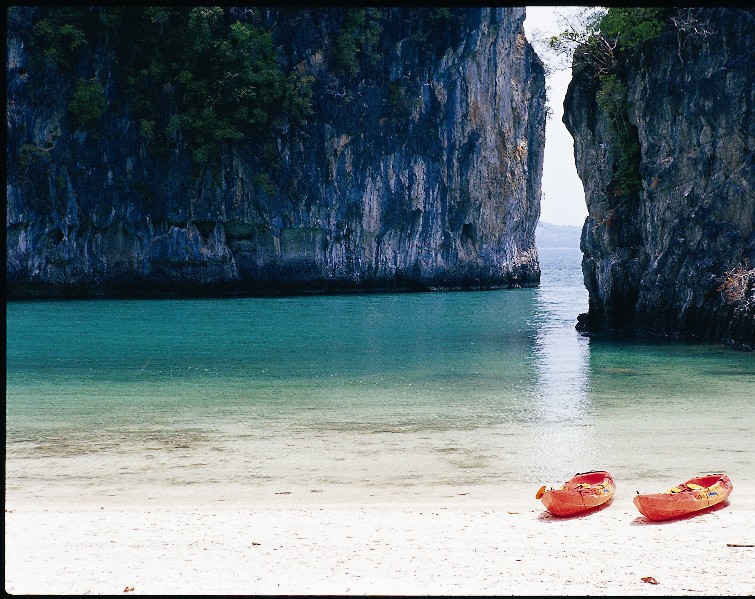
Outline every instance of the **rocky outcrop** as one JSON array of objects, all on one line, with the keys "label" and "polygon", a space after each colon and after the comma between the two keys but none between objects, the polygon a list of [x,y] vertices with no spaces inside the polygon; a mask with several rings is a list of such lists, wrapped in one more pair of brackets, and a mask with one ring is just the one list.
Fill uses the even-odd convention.
[{"label": "rocky outcrop", "polygon": [[[220,169],[192,167],[190,148],[179,143],[157,159],[146,151],[138,133],[139,125],[125,109],[119,57],[104,35],[70,73],[35,66],[28,53],[31,29],[47,8],[16,7],[9,10],[7,83],[8,87],[7,283],[9,297],[189,293],[257,294],[422,289],[492,288],[536,285],[540,279],[534,231],[538,221],[545,124],[545,89],[543,67],[523,35],[524,8],[453,9],[459,25],[434,55],[418,48],[409,9],[386,9],[378,67],[347,78],[333,71],[329,57],[346,12],[340,9],[301,10],[297,15],[277,8],[265,11],[265,22],[290,67],[314,78],[313,115],[297,131],[277,129],[274,147],[280,166],[271,176],[259,166],[260,148],[252,138],[221,148]],[[75,126],[66,113],[75,81],[96,76],[103,82],[108,108],[99,134]],[[399,92],[406,113],[398,114],[391,100]]]},{"label": "rocky outcrop", "polygon": [[669,20],[662,36],[617,56],[617,78],[625,87],[626,115],[630,133],[639,143],[639,167],[640,191],[628,194],[615,183],[621,141],[596,96],[598,83],[590,68],[574,65],[572,81],[566,94],[564,121],[575,141],[576,166],[585,188],[588,215],[582,231],[583,275],[589,294],[589,313],[579,316],[578,329],[594,333],[606,332],[687,340],[724,341],[742,347],[755,347],[755,164],[753,160],[753,129],[755,14],[752,10],[702,9],[696,15],[700,31],[709,31],[710,36],[680,31]]}]

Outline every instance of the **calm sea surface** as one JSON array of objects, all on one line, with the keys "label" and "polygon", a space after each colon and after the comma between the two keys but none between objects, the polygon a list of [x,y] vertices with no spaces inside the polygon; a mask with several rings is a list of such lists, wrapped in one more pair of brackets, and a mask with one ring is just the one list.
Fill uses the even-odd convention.
[{"label": "calm sea surface", "polygon": [[582,283],[578,248],[540,249],[542,281],[538,289],[466,292],[285,298],[11,302],[7,304],[6,447],[6,496],[18,501],[55,498],[87,501],[105,496],[140,499],[193,496],[228,498],[321,492],[323,497],[424,497],[495,492],[508,483],[533,486],[561,483],[576,472],[607,468],[620,481],[653,482],[647,493],[704,472],[726,471],[736,483],[755,485],[755,355],[716,345],[617,343],[582,337],[573,329],[578,314],[587,310],[587,293]]}]

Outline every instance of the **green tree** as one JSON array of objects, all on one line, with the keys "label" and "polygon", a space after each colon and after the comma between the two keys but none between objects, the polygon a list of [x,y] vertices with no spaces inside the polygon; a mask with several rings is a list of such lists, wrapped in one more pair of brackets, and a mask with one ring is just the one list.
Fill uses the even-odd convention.
[{"label": "green tree", "polygon": [[166,139],[184,139],[190,143],[194,159],[202,164],[218,155],[222,147],[232,144],[251,134],[261,140],[268,139],[276,125],[284,121],[299,125],[311,114],[311,80],[291,74],[287,76],[270,32],[252,22],[230,21],[226,12],[219,8],[198,7],[191,9],[153,9],[147,13],[148,20],[141,35],[145,52],[140,58],[141,66],[134,64],[131,86],[135,93],[132,109],[146,120],[158,120],[163,105],[170,107],[162,122]]},{"label": "green tree", "polygon": [[601,18],[599,24],[599,34],[605,38],[615,40],[625,48],[632,48],[647,41],[657,38],[663,30],[666,8],[634,7],[611,7]]},{"label": "green tree", "polygon": [[85,30],[85,19],[78,9],[60,9],[51,11],[47,16],[36,23],[33,28],[32,57],[40,56],[48,65],[64,69],[70,69],[79,52],[89,44]]},{"label": "green tree", "polygon": [[377,9],[369,8],[363,9],[346,9],[346,14],[340,31],[335,41],[334,60],[336,70],[354,76],[364,64],[374,61],[378,55],[377,50],[382,27],[383,12]]},{"label": "green tree", "polygon": [[597,76],[611,73],[615,70],[616,51],[630,49],[658,37],[662,31],[670,9],[639,7],[612,7],[607,10],[599,7],[587,7],[562,20],[563,32],[548,39],[548,47],[556,56],[564,58],[568,66],[583,64],[590,67]]},{"label": "green tree", "polygon": [[86,128],[99,124],[107,109],[107,103],[103,87],[96,78],[86,80],[78,80],[67,108],[77,127],[82,127]]}]

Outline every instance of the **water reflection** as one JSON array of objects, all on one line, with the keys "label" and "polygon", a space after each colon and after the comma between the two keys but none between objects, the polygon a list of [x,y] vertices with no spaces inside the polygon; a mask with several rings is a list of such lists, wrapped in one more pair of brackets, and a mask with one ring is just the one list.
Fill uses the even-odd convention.
[{"label": "water reflection", "polygon": [[586,422],[592,415],[588,392],[589,380],[589,344],[588,339],[580,336],[575,332],[554,327],[547,330],[542,330],[538,333],[535,344],[537,367],[537,389],[536,396],[540,418],[544,421],[561,422],[579,420]]},{"label": "water reflection", "polygon": [[587,421],[592,414],[588,395],[589,375],[589,340],[578,333],[574,327],[577,315],[587,309],[587,291],[575,280],[575,270],[573,262],[578,259],[578,252],[563,250],[546,250],[541,258],[542,282],[535,299],[536,329],[535,350],[537,366],[537,401],[541,420],[559,422],[578,420]]},{"label": "water reflection", "polygon": [[541,261],[542,279],[535,300],[535,325],[536,335],[534,349],[537,369],[535,394],[533,399],[539,422],[533,443],[533,454],[539,455],[539,470],[544,478],[554,483],[577,472],[601,468],[599,443],[594,439],[594,410],[590,399],[589,340],[574,329],[577,315],[587,309],[587,292],[575,277],[580,273],[573,265],[580,259],[578,250],[553,250],[542,251]]}]

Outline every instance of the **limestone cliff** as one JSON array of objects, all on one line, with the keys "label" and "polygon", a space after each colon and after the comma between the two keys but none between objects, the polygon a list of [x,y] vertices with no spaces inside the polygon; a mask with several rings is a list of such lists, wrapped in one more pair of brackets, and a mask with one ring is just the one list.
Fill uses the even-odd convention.
[{"label": "limestone cliff", "polygon": [[719,8],[696,11],[696,29],[679,30],[669,19],[661,36],[617,56],[616,76],[623,86],[629,134],[639,143],[639,162],[636,168],[642,189],[628,194],[616,181],[622,142],[597,96],[598,82],[591,69],[576,64],[565,100],[564,121],[573,137],[577,169],[584,186],[588,211],[581,238],[583,279],[589,292],[589,313],[581,316],[577,327],[590,332],[609,332],[690,340],[724,341],[744,347],[755,347],[755,166],[753,160],[753,126],[755,19],[753,11]]},{"label": "limestone cliff", "polygon": [[[7,282],[9,297],[190,293],[235,293],[246,294],[530,286],[540,281],[534,233],[539,214],[545,119],[544,68],[523,35],[523,7],[452,9],[456,25],[434,40],[433,52],[422,48],[411,9],[384,9],[377,65],[348,75],[333,70],[333,47],[348,11],[341,9],[264,10],[263,22],[290,68],[313,79],[312,114],[300,128],[280,126],[274,133],[275,170],[262,168],[262,145],[250,137],[221,147],[218,168],[197,168],[191,164],[191,148],[179,140],[160,157],[149,154],[139,133],[139,124],[127,110],[128,99],[119,71],[127,58],[101,34],[67,71],[35,65],[28,52],[33,28],[50,8],[16,7],[9,10],[7,79],[8,91]],[[99,133],[73,124],[68,111],[76,80],[101,80],[108,106]]]}]

